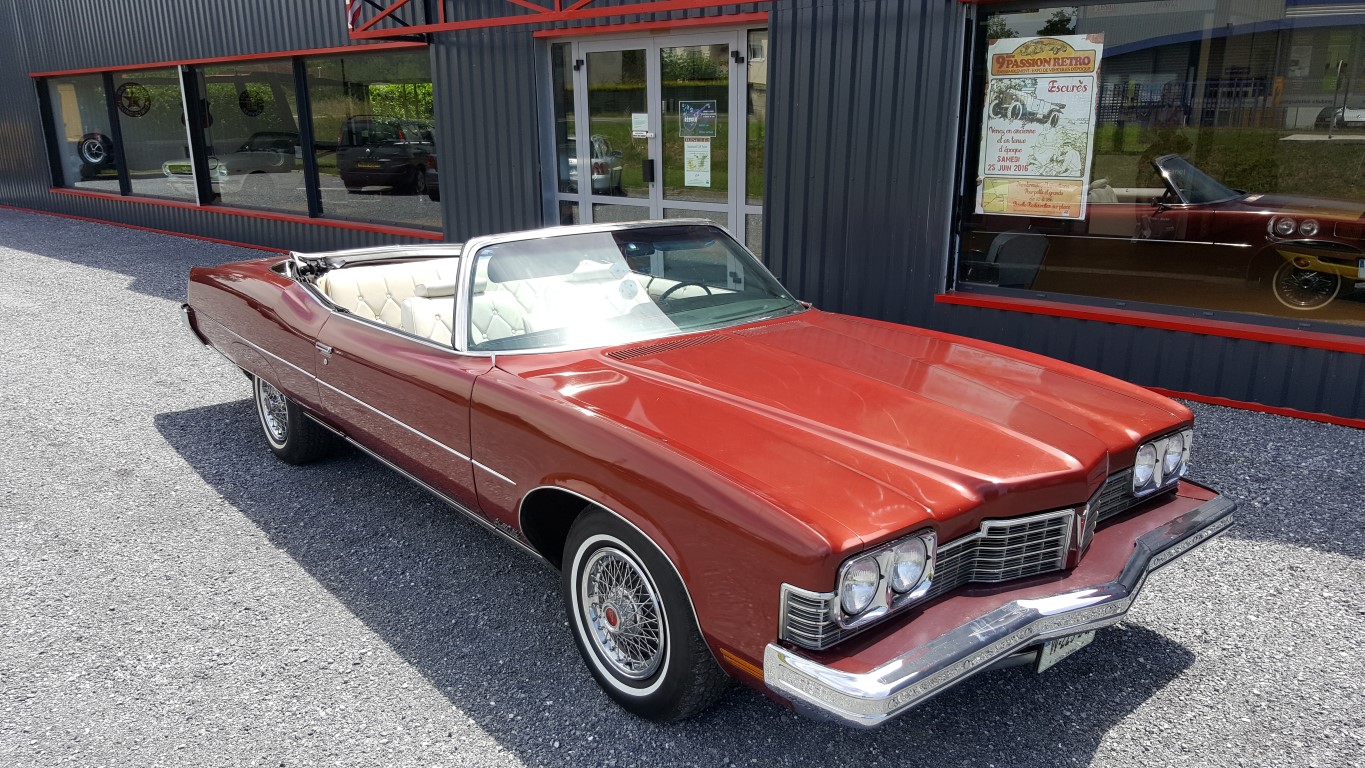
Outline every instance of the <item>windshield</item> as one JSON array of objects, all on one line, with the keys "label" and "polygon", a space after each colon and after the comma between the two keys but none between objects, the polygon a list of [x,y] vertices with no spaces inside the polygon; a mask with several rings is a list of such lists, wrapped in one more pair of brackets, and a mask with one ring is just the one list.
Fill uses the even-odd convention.
[{"label": "windshield", "polygon": [[1170,192],[1176,196],[1181,203],[1190,204],[1202,204],[1226,201],[1241,196],[1240,192],[1225,186],[1200,170],[1178,155],[1170,155],[1153,160],[1153,164],[1162,175]]},{"label": "windshield", "polygon": [[490,245],[478,250],[470,300],[468,348],[475,351],[532,350],[605,346],[680,333],[720,328],[801,311],[803,307],[748,253],[719,228],[702,225],[676,225],[557,235]]}]

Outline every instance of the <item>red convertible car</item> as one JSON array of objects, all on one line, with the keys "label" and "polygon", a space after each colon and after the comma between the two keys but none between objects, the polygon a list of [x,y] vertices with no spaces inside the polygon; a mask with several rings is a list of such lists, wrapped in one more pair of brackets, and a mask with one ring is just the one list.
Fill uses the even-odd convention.
[{"label": "red convertible car", "polygon": [[797,300],[724,230],[699,220],[569,227],[484,237],[459,245],[402,246],[275,257],[192,270],[185,314],[191,330],[249,375],[266,443],[286,463],[322,458],[339,440],[351,443],[560,571],[572,634],[590,672],[613,699],[638,716],[663,720],[689,716],[714,701],[732,676],[812,715],[858,726],[875,726],[983,670],[1017,663],[1047,668],[1123,618],[1150,573],[1231,525],[1234,503],[1188,479],[1192,414],[1177,402],[1085,369],[984,342],[818,310]]}]

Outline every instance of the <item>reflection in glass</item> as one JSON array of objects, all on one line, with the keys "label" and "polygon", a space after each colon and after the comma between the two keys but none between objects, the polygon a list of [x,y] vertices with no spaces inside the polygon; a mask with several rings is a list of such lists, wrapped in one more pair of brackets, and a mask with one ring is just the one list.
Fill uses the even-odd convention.
[{"label": "reflection in glass", "polygon": [[557,190],[562,193],[576,192],[577,140],[575,124],[576,119],[573,87],[571,46],[566,43],[552,45],[552,97],[555,120],[554,127],[557,169]]},{"label": "reflection in glass", "polygon": [[660,55],[663,109],[663,192],[665,200],[724,203],[729,201],[729,46],[724,44],[661,48]]},{"label": "reflection in glass", "polygon": [[164,68],[117,73],[113,76],[115,90],[113,97],[117,108],[124,160],[128,169],[133,194],[195,200],[194,185],[174,184],[167,174],[166,166],[179,167],[190,163],[178,69]]},{"label": "reflection in glass", "polygon": [[745,160],[746,182],[745,194],[747,203],[761,206],[764,196],[764,172],[768,67],[767,55],[768,39],[768,29],[748,31],[749,56],[747,62],[747,93],[746,154]]},{"label": "reflection in glass", "polygon": [[[648,139],[632,137],[632,117],[647,113],[646,53],[640,49],[587,53],[588,97],[590,139],[591,193],[598,195],[622,195],[634,198],[648,198],[649,192],[642,168],[648,153]],[[577,157],[568,154],[567,148],[560,148],[560,157],[569,159],[567,164],[561,163],[559,171],[560,189],[566,191],[578,191],[583,175],[577,167]]]},{"label": "reflection in glass", "polygon": [[763,241],[763,214],[746,215],[745,246],[762,260],[764,254]]},{"label": "reflection in glass", "polygon": [[[1025,215],[967,213],[957,271],[958,285],[1000,287],[1279,317],[1294,321],[1365,326],[1365,185],[1360,185],[1361,140],[1365,137],[1365,26],[1345,12],[1327,10],[1315,25],[1298,24],[1282,3],[1223,2],[1205,13],[1191,14],[1162,1],[1046,8],[984,15],[982,35],[996,40],[1044,35],[1103,35],[1104,47],[1092,114],[1066,115],[1047,78],[1015,78],[995,112],[978,100],[970,123],[979,136],[987,116],[1023,142],[1025,162],[1046,163],[1062,146],[1084,149],[1092,154],[1091,177],[1084,179],[1085,216],[1069,219]],[[975,157],[966,179],[982,175]]]},{"label": "reflection in glass", "polygon": [[728,227],[729,216],[723,212],[674,208],[664,208],[664,219],[706,219],[722,227]]},{"label": "reflection in glass", "polygon": [[559,201],[559,224],[564,225],[571,225],[580,223],[578,208],[578,204],[565,201]]},{"label": "reflection in glass", "polygon": [[306,61],[308,86],[323,213],[327,217],[441,228],[441,219],[433,116],[434,112],[429,56],[426,50],[415,50],[312,58]]},{"label": "reflection in glass", "polygon": [[[224,204],[305,213],[307,208],[292,64],[288,60],[264,63],[245,63],[206,67],[201,72],[201,92],[207,100],[214,119],[205,132],[210,177],[215,198]],[[193,182],[186,169],[168,166],[167,174],[173,182],[192,188]]]},{"label": "reflection in glass", "polygon": [[649,207],[640,206],[605,204],[594,204],[592,208],[594,223],[601,223],[605,222],[612,223],[633,221],[649,219]]},{"label": "reflection in glass", "polygon": [[102,75],[94,74],[49,79],[47,83],[65,185],[119,194],[115,157],[116,151],[108,124],[108,112]]}]

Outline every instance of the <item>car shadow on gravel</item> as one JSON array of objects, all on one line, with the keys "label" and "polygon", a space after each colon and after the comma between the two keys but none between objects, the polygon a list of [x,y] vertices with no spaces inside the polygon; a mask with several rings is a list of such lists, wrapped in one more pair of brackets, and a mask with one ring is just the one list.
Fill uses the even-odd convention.
[{"label": "car shadow on gravel", "polygon": [[181,236],[134,230],[122,227],[55,216],[0,210],[0,222],[6,247],[87,267],[117,272],[132,279],[129,289],[150,296],[180,302],[184,301],[189,270],[193,267],[268,256],[273,252],[241,247]]},{"label": "car shadow on gravel", "polygon": [[559,595],[558,574],[435,500],[379,463],[353,451],[305,468],[277,462],[265,447],[249,400],[157,415],[154,422],[166,440],[208,484],[439,690],[450,702],[527,765],[691,765],[834,766],[857,765],[1051,766],[1090,763],[1105,734],[1188,668],[1195,659],[1191,651],[1146,628],[1125,624],[1100,632],[1092,645],[1041,676],[1024,667],[990,673],[956,687],[880,730],[866,733],[802,719],[747,687],[736,686],[716,707],[686,722],[658,726],[627,715],[598,690],[575,652]]}]

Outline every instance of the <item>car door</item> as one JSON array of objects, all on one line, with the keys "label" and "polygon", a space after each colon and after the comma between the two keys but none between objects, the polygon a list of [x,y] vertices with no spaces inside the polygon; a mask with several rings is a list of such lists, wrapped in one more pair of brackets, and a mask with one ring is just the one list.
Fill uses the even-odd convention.
[{"label": "car door", "polygon": [[470,510],[477,510],[471,455],[469,406],[474,380],[492,367],[490,358],[463,355],[447,346],[341,311],[328,319],[318,336],[317,367],[320,395],[326,412],[345,433],[389,463]]}]

